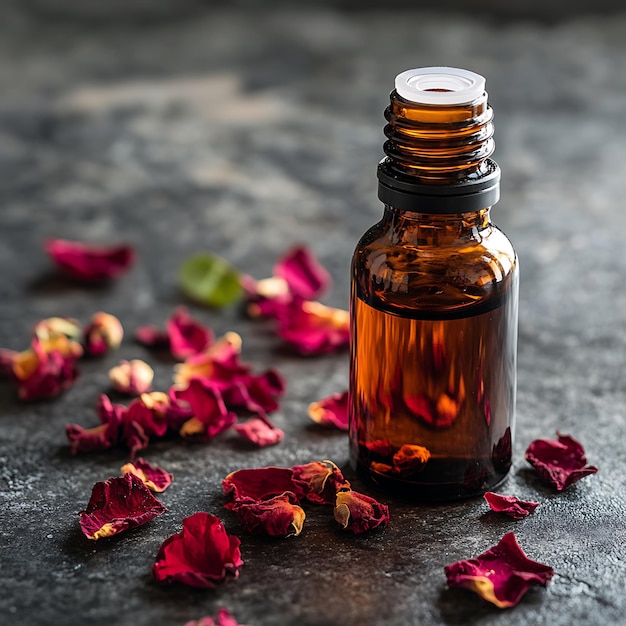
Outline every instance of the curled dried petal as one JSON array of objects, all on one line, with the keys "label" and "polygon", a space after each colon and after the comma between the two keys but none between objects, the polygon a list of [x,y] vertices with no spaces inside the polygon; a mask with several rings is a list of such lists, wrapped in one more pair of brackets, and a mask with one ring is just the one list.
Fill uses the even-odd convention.
[{"label": "curled dried petal", "polygon": [[299,500],[306,494],[300,483],[294,481],[293,471],[289,468],[275,467],[271,466],[263,468],[242,469],[231,473],[225,477],[222,483],[222,487],[225,495],[232,495],[233,502],[226,504],[227,508],[236,508],[241,502],[257,502],[287,492],[293,492]]},{"label": "curled dried petal", "polygon": [[278,333],[281,338],[303,355],[309,355],[320,354],[335,351],[348,345],[350,334],[350,320],[348,311],[330,307],[314,301],[303,301],[297,300],[290,306],[288,315],[279,320]]},{"label": "curled dried petal", "polygon": [[203,512],[199,512],[183,520],[183,531],[175,534],[164,541],[159,550],[152,572],[158,582],[179,582],[194,587],[214,588],[224,582],[229,574],[236,579],[243,564],[239,548],[240,542],[238,538],[228,534],[219,518]]},{"label": "curled dried petal", "polygon": [[45,250],[59,269],[72,278],[87,282],[99,282],[111,279],[128,270],[134,261],[135,255],[134,251],[130,246],[120,245],[102,247],[58,239],[51,239],[45,243]]},{"label": "curled dried petal", "polygon": [[350,490],[337,492],[336,499],[336,505],[334,511],[334,517],[343,529],[349,530],[355,534],[359,534],[375,528],[387,526],[389,522],[389,511],[387,506],[380,503],[372,497]]},{"label": "curled dried petal", "polygon": [[126,474],[120,478],[111,478],[103,482],[99,482],[94,485],[91,497],[86,510],[80,513],[80,528],[87,538],[94,540],[118,534],[128,529],[142,525],[165,512],[166,508],[155,498],[150,491],[138,477],[131,474]]},{"label": "curled dried petal", "polygon": [[291,468],[293,475],[293,481],[301,486],[301,490],[309,501],[320,504],[335,504],[337,492],[350,487],[350,483],[345,479],[340,469],[331,461],[327,460],[323,461],[317,461],[302,465],[295,466]]},{"label": "curled dried petal", "polygon": [[138,458],[131,462],[127,463],[121,467],[121,472],[122,476],[127,473],[133,474],[142,480],[145,485],[152,491],[158,493],[162,492],[172,483],[173,475],[162,468],[158,466],[152,465],[142,458]]},{"label": "curled dried petal", "polygon": [[213,335],[212,331],[190,316],[184,307],[178,307],[166,324],[167,333],[171,352],[176,359],[182,360],[200,353],[209,347],[213,339]]},{"label": "curled dried petal", "polygon": [[544,480],[555,487],[559,491],[566,489],[579,480],[588,475],[596,473],[598,470],[595,466],[587,465],[583,446],[571,436],[561,434],[557,432],[558,441],[543,439],[534,440],[528,447],[525,454],[525,458],[536,470]]},{"label": "curled dried petal", "polygon": [[241,424],[235,424],[234,428],[241,437],[257,446],[262,447],[274,445],[280,442],[284,439],[284,431],[268,423],[267,419],[253,418]]},{"label": "curled dried petal", "polygon": [[99,398],[96,409],[101,422],[99,426],[87,429],[75,424],[66,424],[66,434],[69,439],[71,454],[108,449],[117,444],[124,413],[126,409],[121,405],[113,405],[107,395],[102,394]]},{"label": "curled dried petal", "polygon": [[308,410],[309,417],[315,422],[323,426],[335,427],[341,430],[348,430],[349,424],[348,406],[349,404],[349,391],[341,393],[336,393],[319,401],[310,404]]},{"label": "curled dried petal", "polygon": [[282,537],[296,536],[301,533],[305,517],[303,509],[299,506],[295,495],[289,491],[266,500],[240,504],[236,509],[239,520],[244,530],[252,534]]},{"label": "curled dried petal", "polygon": [[102,312],[94,314],[88,327],[85,329],[83,342],[86,354],[92,356],[99,356],[111,349],[117,349],[122,342],[124,333],[122,325],[118,318],[110,314]]},{"label": "curled dried petal", "polygon": [[274,276],[281,278],[286,282],[290,293],[296,296],[307,300],[319,297],[330,284],[331,278],[328,272],[319,262],[312,251],[307,246],[295,246],[286,252],[278,261],[274,268]]},{"label": "curled dried petal", "polygon": [[109,372],[109,380],[116,391],[131,395],[140,395],[150,391],[154,377],[154,370],[144,361],[138,359],[134,359],[130,361],[122,360],[119,365],[112,368]]},{"label": "curled dried petal", "polygon": [[529,559],[521,549],[513,533],[506,533],[498,544],[476,558],[457,562],[445,567],[447,583],[450,587],[463,587],[475,592],[485,600],[500,608],[508,608],[516,605],[532,585],[546,586],[554,574],[554,570],[548,566]]},{"label": "curled dried petal", "polygon": [[516,519],[522,519],[527,516],[535,510],[539,504],[534,502],[521,500],[514,496],[506,496],[490,492],[485,492],[484,498],[494,512],[500,512]]}]

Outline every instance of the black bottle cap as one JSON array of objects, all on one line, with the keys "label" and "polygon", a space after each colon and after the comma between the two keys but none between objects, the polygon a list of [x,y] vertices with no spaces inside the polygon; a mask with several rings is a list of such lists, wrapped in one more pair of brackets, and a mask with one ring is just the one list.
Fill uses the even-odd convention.
[{"label": "black bottle cap", "polygon": [[392,170],[389,165],[389,159],[385,158],[378,164],[378,197],[385,204],[401,210],[416,212],[445,214],[470,212],[493,206],[500,198],[500,169],[496,162],[488,158],[485,162],[489,170],[475,178],[469,177],[457,183],[440,185],[417,183],[407,176],[400,175]]}]

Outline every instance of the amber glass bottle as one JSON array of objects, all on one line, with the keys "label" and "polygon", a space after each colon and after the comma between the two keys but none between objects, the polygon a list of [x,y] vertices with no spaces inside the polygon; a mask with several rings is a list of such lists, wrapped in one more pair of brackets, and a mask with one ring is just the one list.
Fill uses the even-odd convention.
[{"label": "amber glass bottle", "polygon": [[352,263],[350,396],[350,455],[360,475],[390,493],[423,501],[448,500],[480,494],[503,481],[510,467],[515,404],[518,278],[518,260],[510,241],[490,220],[490,208],[499,198],[500,170],[489,157],[494,151],[492,111],[487,102],[484,77],[456,68],[423,68],[399,74],[386,114],[386,156],[378,166],[379,197],[385,205],[382,220],[366,232],[357,246]]}]

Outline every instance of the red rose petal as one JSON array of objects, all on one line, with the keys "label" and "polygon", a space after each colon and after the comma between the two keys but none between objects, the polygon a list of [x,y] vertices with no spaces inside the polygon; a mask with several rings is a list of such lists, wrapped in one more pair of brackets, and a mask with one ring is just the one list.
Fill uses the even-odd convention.
[{"label": "red rose petal", "polygon": [[513,496],[506,496],[490,492],[486,492],[483,497],[493,511],[505,514],[516,519],[522,519],[527,516],[535,510],[539,504],[534,502],[521,500]]},{"label": "red rose petal", "polygon": [[87,538],[95,540],[121,533],[128,529],[142,525],[165,512],[166,508],[155,498],[150,491],[138,477],[131,474],[126,474],[120,478],[111,478],[103,482],[99,482],[94,485],[91,497],[86,510],[80,513],[80,528]]},{"label": "red rose petal", "polygon": [[151,491],[159,493],[162,492],[172,483],[173,475],[160,467],[152,465],[141,458],[139,458],[122,466],[121,471],[122,475],[130,473],[140,478],[143,482]]},{"label": "red rose petal", "polygon": [[387,526],[389,522],[389,511],[387,506],[380,503],[372,497],[350,490],[337,492],[336,499],[336,503],[334,511],[334,517],[343,529],[351,531],[355,534],[359,534],[375,528]]},{"label": "red rose petal", "polygon": [[346,480],[338,467],[332,461],[327,460],[323,461],[317,461],[302,465],[295,466],[291,468],[293,475],[293,482],[300,486],[300,490],[309,501],[320,504],[335,504],[337,492],[350,487],[350,483]]},{"label": "red rose petal", "polygon": [[298,504],[298,500],[292,492],[286,492],[272,498],[258,502],[242,503],[237,506],[236,511],[243,529],[252,534],[259,535],[266,535],[280,537],[296,536],[300,534],[305,518],[305,513]]},{"label": "red rose petal", "polygon": [[264,447],[277,444],[284,439],[284,431],[274,426],[270,426],[267,421],[259,418],[248,419],[245,423],[239,424],[235,424],[234,428],[240,436],[251,443],[260,447]]},{"label": "red rose petal", "polygon": [[194,587],[212,588],[224,583],[228,574],[236,578],[243,564],[239,548],[240,542],[238,538],[228,534],[219,518],[203,512],[199,512],[183,520],[183,530],[165,540],[159,549],[153,569],[153,574],[158,582],[179,582]]},{"label": "red rose petal", "polygon": [[319,297],[330,284],[331,278],[328,272],[319,262],[312,251],[307,246],[296,246],[291,249],[280,258],[274,268],[274,275],[285,280],[292,295],[308,300]]},{"label": "red rose petal", "polygon": [[303,355],[315,355],[335,351],[348,345],[350,336],[348,311],[329,307],[314,301],[302,301],[298,300],[291,305],[289,312],[283,319],[279,319],[278,334],[281,338]]},{"label": "red rose petal", "polygon": [[336,393],[319,401],[310,404],[308,410],[309,417],[317,423],[323,426],[335,427],[341,430],[348,430],[349,426],[349,417],[348,413],[349,399],[349,391],[341,393]]},{"label": "red rose petal", "polygon": [[166,326],[171,353],[176,359],[183,360],[187,358],[203,352],[213,342],[213,335],[212,331],[190,316],[184,307],[178,307],[167,322]]},{"label": "red rose petal", "polygon": [[245,626],[239,624],[235,619],[225,608],[221,608],[218,613],[216,620],[209,616],[204,617],[199,620],[194,620],[186,623],[185,626]]},{"label": "red rose petal", "polygon": [[599,471],[595,466],[587,465],[583,446],[573,438],[567,435],[562,435],[557,432],[558,441],[543,439],[534,440],[528,447],[525,454],[526,459],[546,482],[556,487],[557,491],[562,491],[584,477]]},{"label": "red rose petal", "polygon": [[71,454],[108,449],[117,444],[124,413],[127,409],[121,405],[114,405],[106,395],[102,394],[99,398],[96,409],[100,419],[101,425],[87,429],[75,424],[66,424],[66,434],[69,439]]},{"label": "red rose petal", "polygon": [[227,410],[219,390],[211,384],[199,379],[195,379],[190,382],[188,387],[177,394],[179,398],[189,403],[193,412],[193,417],[185,422],[179,431],[182,437],[192,437],[202,440],[209,440],[228,429],[235,423],[237,418],[235,414]]},{"label": "red rose petal", "polygon": [[299,483],[295,482],[292,470],[287,468],[269,466],[271,467],[236,470],[225,477],[222,483],[222,487],[225,495],[232,495],[233,502],[226,504],[227,508],[236,508],[241,502],[257,502],[289,491],[294,493],[299,500],[305,495],[304,489]]},{"label": "red rose petal", "polygon": [[131,247],[124,245],[101,247],[59,239],[51,239],[45,243],[45,250],[59,269],[73,278],[87,282],[99,282],[113,278],[128,270],[134,261],[135,253]]},{"label": "red rose petal", "polygon": [[532,585],[547,585],[555,572],[551,567],[531,560],[522,551],[513,533],[507,533],[498,544],[476,558],[457,562],[444,567],[449,587],[463,587],[473,591],[499,608],[508,608],[516,605]]}]

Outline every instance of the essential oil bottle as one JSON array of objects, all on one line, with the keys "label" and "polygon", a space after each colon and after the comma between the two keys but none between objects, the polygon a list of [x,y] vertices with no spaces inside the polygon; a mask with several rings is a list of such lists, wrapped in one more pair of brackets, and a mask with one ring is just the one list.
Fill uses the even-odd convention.
[{"label": "essential oil bottle", "polygon": [[422,501],[450,500],[482,494],[502,481],[510,469],[515,406],[518,297],[518,261],[510,240],[491,221],[490,210],[499,198],[500,169],[493,159],[493,110],[488,104],[484,77],[458,68],[434,67],[406,71],[397,76],[386,113],[384,158],[378,166],[379,198],[384,204],[383,218],[363,235],[353,256],[351,291],[350,424],[351,458],[360,476],[391,494]]}]

